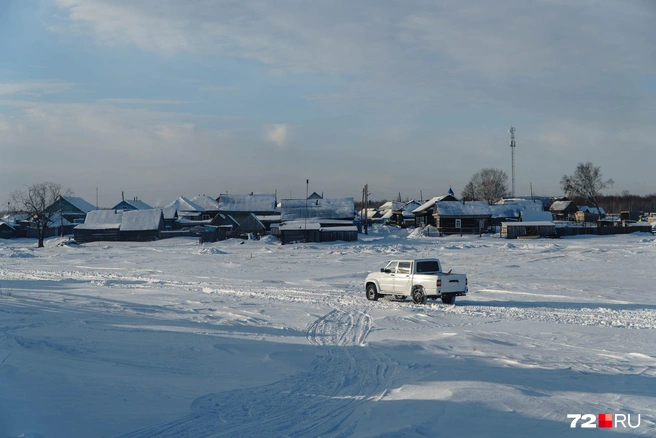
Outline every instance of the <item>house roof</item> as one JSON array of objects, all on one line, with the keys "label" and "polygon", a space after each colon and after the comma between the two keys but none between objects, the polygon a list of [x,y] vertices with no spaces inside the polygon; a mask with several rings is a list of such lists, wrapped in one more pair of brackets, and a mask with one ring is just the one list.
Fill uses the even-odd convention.
[{"label": "house roof", "polygon": [[159,209],[148,209],[146,210],[135,210],[125,211],[123,214],[122,221],[120,227],[120,231],[139,231],[156,230],[160,228],[162,216],[162,211]]},{"label": "house roof", "polygon": [[598,209],[594,207],[584,206],[578,206],[579,211],[587,212],[587,213],[600,215],[599,214],[603,215],[605,214],[605,210],[601,207]]},{"label": "house roof", "polygon": [[403,203],[402,202],[392,201],[387,201],[379,207],[378,206],[378,210],[391,210],[396,209],[403,205]]},{"label": "house roof", "polygon": [[444,201],[436,204],[436,212],[441,216],[491,216],[492,214],[489,204],[484,201],[472,201],[463,203],[459,201]]},{"label": "house roof", "polygon": [[353,219],[356,214],[353,197],[347,198],[328,198],[311,200],[299,199],[283,199],[281,202],[281,220],[286,221],[308,217],[309,218],[338,219],[346,218]]},{"label": "house roof", "polygon": [[88,212],[84,224],[77,225],[76,229],[119,229],[120,227],[124,210],[115,210],[95,210]]},{"label": "house roof", "polygon": [[177,212],[177,207],[173,206],[169,206],[171,207],[165,207],[161,208],[161,210],[163,214],[164,219],[175,219],[178,217]]},{"label": "house roof", "polygon": [[215,211],[219,209],[219,203],[214,198],[204,195],[197,195],[191,199],[191,203],[192,202],[202,207],[206,210]]},{"label": "house roof", "polygon": [[87,213],[93,210],[96,210],[96,207],[83,199],[79,197],[68,197],[64,196],[63,199],[76,208],[82,212]]},{"label": "house roof", "polygon": [[202,212],[206,210],[203,207],[191,201],[183,196],[181,196],[171,203],[165,206],[164,208],[175,207],[180,213],[185,212]]},{"label": "house roof", "polygon": [[72,223],[65,218],[61,216],[60,212],[56,212],[50,217],[50,221],[48,225],[49,228],[55,228],[61,226],[68,226],[73,225]]},{"label": "house roof", "polygon": [[[522,214],[528,211],[542,211],[542,203],[523,200],[517,200],[512,202],[497,203],[489,206],[493,218],[519,218],[521,213]],[[550,216],[548,220],[552,220]]]},{"label": "house roof", "polygon": [[218,210],[226,212],[274,212],[276,208],[276,194],[248,194],[244,195],[240,194],[220,194],[218,202],[219,206]]},{"label": "house roof", "polygon": [[6,226],[12,229],[13,231],[15,228],[16,227],[12,224],[2,219],[0,219],[0,226]]},{"label": "house roof", "polygon": [[572,207],[576,208],[572,202],[572,201],[567,200],[569,201],[554,201],[550,208],[550,211],[564,211],[570,207]]},{"label": "house roof", "polygon": [[111,209],[124,209],[125,205],[129,206],[133,209],[141,210],[152,209],[152,207],[140,200],[123,200]]},{"label": "house roof", "polygon": [[451,193],[442,196],[434,197],[427,201],[422,204],[411,212],[414,214],[419,214],[424,212],[429,209],[433,208],[436,202],[442,202],[442,201],[446,202],[445,199],[453,201],[459,201],[453,194],[451,189]]},{"label": "house roof", "polygon": [[522,222],[548,221],[553,221],[553,214],[548,211],[537,211],[527,210],[521,212],[521,218]]}]

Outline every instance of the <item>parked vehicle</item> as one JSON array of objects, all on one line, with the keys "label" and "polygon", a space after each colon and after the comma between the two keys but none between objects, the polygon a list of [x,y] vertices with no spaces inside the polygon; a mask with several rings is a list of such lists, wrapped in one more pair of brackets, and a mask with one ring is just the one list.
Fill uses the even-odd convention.
[{"label": "parked vehicle", "polygon": [[427,299],[441,299],[444,304],[454,304],[457,296],[465,296],[468,291],[468,281],[465,274],[453,274],[451,271],[444,273],[439,259],[418,259],[416,260],[393,260],[389,262],[378,272],[373,272],[368,275],[365,281],[366,298],[375,301],[382,296],[393,296],[398,299],[404,300],[407,296],[411,296],[413,301],[418,304],[425,303]]}]

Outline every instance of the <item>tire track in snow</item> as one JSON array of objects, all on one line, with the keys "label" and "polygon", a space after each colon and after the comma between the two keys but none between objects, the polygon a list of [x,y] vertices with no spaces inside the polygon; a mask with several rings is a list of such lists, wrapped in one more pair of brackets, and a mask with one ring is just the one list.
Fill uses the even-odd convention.
[{"label": "tire track in snow", "polygon": [[362,347],[371,328],[371,317],[365,313],[359,312],[351,313],[335,309],[308,325],[306,337],[309,343],[319,348],[319,353],[310,371],[297,374],[265,386],[205,395],[192,404],[192,414],[172,422],[128,434],[124,438],[221,436],[260,437],[265,436],[310,437],[322,436],[341,437],[350,436],[355,428],[359,417],[365,410],[367,404],[380,399],[389,387],[395,371],[395,364],[374,348]]}]

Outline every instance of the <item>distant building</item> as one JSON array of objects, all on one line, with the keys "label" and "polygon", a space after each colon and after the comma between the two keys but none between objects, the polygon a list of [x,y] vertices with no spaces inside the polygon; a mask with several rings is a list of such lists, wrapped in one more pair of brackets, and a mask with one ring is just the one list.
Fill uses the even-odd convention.
[{"label": "distant building", "polygon": [[149,209],[145,210],[97,210],[89,212],[84,223],[76,226],[74,230],[75,240],[79,243],[98,241],[149,241],[159,239],[164,228],[164,218],[161,209]]},{"label": "distant building", "polygon": [[110,209],[114,210],[145,210],[154,208],[144,202],[140,200],[139,201],[136,197],[132,200],[123,200],[115,206]]},{"label": "distant building", "polygon": [[276,203],[277,199],[275,194],[221,194],[217,200],[219,205],[218,212],[230,215],[239,222],[245,219],[252,213],[258,216],[266,216],[276,214]]},{"label": "distant building", "polygon": [[45,210],[50,213],[55,212],[61,213],[62,217],[72,223],[83,223],[87,215],[90,211],[97,210],[97,208],[80,197],[59,196],[61,197]]}]

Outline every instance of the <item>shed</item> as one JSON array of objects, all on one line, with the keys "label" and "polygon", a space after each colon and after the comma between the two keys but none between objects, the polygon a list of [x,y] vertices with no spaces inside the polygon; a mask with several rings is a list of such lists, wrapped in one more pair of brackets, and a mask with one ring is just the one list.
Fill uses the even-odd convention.
[{"label": "shed", "polygon": [[239,225],[237,229],[237,233],[254,233],[260,235],[264,235],[266,231],[265,225],[251,212]]},{"label": "shed", "polygon": [[571,201],[565,200],[554,201],[549,210],[554,214],[554,220],[570,220],[574,218],[575,214],[578,209],[576,205]]},{"label": "shed", "polygon": [[578,210],[575,214],[575,218],[577,222],[595,222],[605,216],[605,212],[603,208],[600,207],[599,209],[593,207],[585,206],[578,206]]},{"label": "shed", "polygon": [[487,229],[487,223],[492,215],[489,204],[484,201],[472,201],[468,202],[450,201],[436,203],[436,210],[434,214],[436,227],[441,234],[481,233]]},{"label": "shed", "polygon": [[120,238],[120,228],[124,210],[95,210],[88,213],[84,223],[76,226],[74,229],[74,235],[75,239],[78,243],[82,243],[96,241],[118,241]]},{"label": "shed", "polygon": [[556,227],[553,221],[524,221],[522,222],[508,222],[502,224],[501,236],[509,239],[520,238],[552,237],[556,235]]},{"label": "shed", "polygon": [[157,240],[161,237],[161,233],[164,229],[164,218],[161,209],[150,209],[148,210],[139,210],[125,211],[123,215],[120,227],[120,240],[127,241],[148,241]]}]

